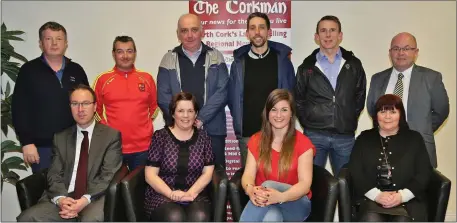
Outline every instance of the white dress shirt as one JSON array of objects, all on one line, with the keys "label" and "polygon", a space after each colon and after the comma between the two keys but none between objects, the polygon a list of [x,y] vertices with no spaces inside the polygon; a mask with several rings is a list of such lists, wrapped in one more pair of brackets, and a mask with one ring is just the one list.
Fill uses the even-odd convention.
[{"label": "white dress shirt", "polygon": [[[398,74],[401,73],[404,75],[403,80],[402,78],[403,84],[403,90],[402,101],[405,109],[405,113],[407,114],[407,110],[408,98],[409,88],[411,77],[412,69],[414,65],[402,72],[400,72],[394,68],[393,67],[392,71],[386,90],[385,94],[393,94],[398,78]],[[407,120],[407,115],[405,115],[405,116]]]},{"label": "white dress shirt", "polygon": [[[92,124],[85,129],[81,128],[78,124],[77,127],[76,147],[75,154],[75,160],[69,187],[68,189],[68,193],[72,193],[74,191],[76,179],[77,172],[79,161],[81,149],[81,144],[84,138],[84,134],[80,131],[87,131],[88,133],[89,146],[88,151],[89,153],[91,140],[95,124],[95,120],[93,120]],[[52,199],[55,204],[59,198],[63,197],[65,196],[56,196],[56,197]],[[90,198],[92,197],[88,194],[86,194],[82,196],[84,196],[88,199],[89,203],[91,202]]]}]

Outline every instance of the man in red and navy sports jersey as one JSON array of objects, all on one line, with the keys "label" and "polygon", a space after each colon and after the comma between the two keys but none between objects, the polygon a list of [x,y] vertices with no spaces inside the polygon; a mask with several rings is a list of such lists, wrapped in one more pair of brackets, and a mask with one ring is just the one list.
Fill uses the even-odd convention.
[{"label": "man in red and navy sports jersey", "polygon": [[117,36],[113,43],[113,50],[112,54],[116,64],[113,69],[99,75],[95,81],[93,86],[97,99],[96,119],[102,123],[120,131],[122,138],[122,146],[123,160],[128,166],[130,170],[134,170],[138,165],[144,165],[147,159],[147,152],[153,132],[153,121],[159,111],[157,101],[156,86],[152,76],[148,73],[135,68],[134,64],[137,52],[134,40],[128,36]]}]

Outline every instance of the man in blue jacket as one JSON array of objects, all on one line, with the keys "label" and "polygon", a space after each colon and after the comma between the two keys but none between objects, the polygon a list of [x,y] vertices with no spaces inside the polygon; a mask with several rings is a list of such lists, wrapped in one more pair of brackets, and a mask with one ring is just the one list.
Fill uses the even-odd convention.
[{"label": "man in blue jacket", "polygon": [[157,79],[158,97],[158,104],[163,114],[166,124],[170,123],[172,116],[169,112],[169,105],[173,95],[183,91],[192,93],[196,98],[200,108],[195,125],[199,128],[204,127],[211,138],[212,147],[215,157],[215,162],[216,166],[222,166],[225,170],[225,151],[226,121],[225,108],[227,101],[228,70],[222,54],[217,50],[206,45],[201,41],[204,36],[204,32],[199,17],[193,14],[185,14],[179,18],[177,31],[177,35],[181,44],[165,54],[160,65]]},{"label": "man in blue jacket", "polygon": [[240,47],[234,51],[234,61],[231,66],[228,95],[228,104],[233,120],[234,131],[239,143],[242,164],[244,167],[247,156],[247,143],[251,135],[259,131],[262,123],[261,114],[267,98],[271,91],[278,88],[285,88],[292,92],[295,85],[295,72],[289,57],[291,53],[291,48],[281,43],[269,41],[270,21],[267,14],[256,12],[249,15],[247,21],[246,37],[250,40],[250,44]]}]

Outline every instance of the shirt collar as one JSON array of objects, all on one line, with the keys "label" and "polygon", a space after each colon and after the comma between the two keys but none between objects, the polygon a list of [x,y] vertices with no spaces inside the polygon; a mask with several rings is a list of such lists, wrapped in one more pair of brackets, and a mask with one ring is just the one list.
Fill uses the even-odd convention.
[{"label": "shirt collar", "polygon": [[405,70],[406,71],[401,72],[395,69],[395,67],[393,68],[393,72],[397,77],[399,73],[402,73],[405,79],[406,78],[410,78],[414,64],[412,66]]},{"label": "shirt collar", "polygon": [[77,128],[78,134],[82,134],[81,131],[88,131],[88,135],[91,136],[93,132],[95,125],[96,122],[94,118],[92,122],[86,129],[81,128],[77,123]]},{"label": "shirt collar", "polygon": [[131,70],[127,72],[119,70],[116,65],[115,65],[113,69],[116,73],[123,75],[127,74],[131,74],[135,72],[136,70],[136,68],[134,64]]},{"label": "shirt collar", "polygon": [[195,56],[200,55],[203,47],[203,44],[200,44],[200,48],[194,53],[191,53],[191,52],[187,50],[181,45],[182,50],[186,56],[191,57],[197,57]]},{"label": "shirt collar", "polygon": [[[316,56],[316,58],[318,61],[322,61],[324,60],[328,61],[328,57],[321,51],[323,50],[319,50],[319,51]],[[338,47],[338,50],[335,56],[335,61],[336,59],[340,59],[342,58],[342,54],[341,49],[342,48]]]},{"label": "shirt collar", "polygon": [[[56,72],[62,71],[65,67],[66,63],[66,59],[65,56],[61,56],[63,57],[62,62],[61,68]],[[40,57],[40,58],[44,63],[50,67],[50,66],[44,55],[44,53],[42,53]]]},{"label": "shirt collar", "polygon": [[269,53],[270,52],[270,48],[268,47],[266,51],[262,54],[258,54],[253,51],[251,47],[250,51],[248,53],[249,56],[254,59],[262,59],[266,57]]}]

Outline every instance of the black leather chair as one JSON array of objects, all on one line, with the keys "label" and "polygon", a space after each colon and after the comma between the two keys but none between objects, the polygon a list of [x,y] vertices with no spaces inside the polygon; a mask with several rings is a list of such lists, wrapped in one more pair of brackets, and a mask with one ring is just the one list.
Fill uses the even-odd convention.
[{"label": "black leather chair", "polygon": [[[31,175],[17,182],[16,187],[17,194],[21,209],[23,211],[32,206],[38,203],[43,194],[48,187],[47,180],[47,173],[48,169],[44,169],[39,172]],[[118,171],[115,175],[108,188],[105,197],[104,216],[104,221],[125,221],[125,209],[123,206],[123,202],[120,201],[121,198],[120,185],[121,180],[128,174],[128,170],[127,166],[123,165]]]},{"label": "black leather chair", "polygon": [[[433,172],[426,194],[428,195],[427,199],[428,203],[428,217],[430,222],[444,222],[449,198],[451,185],[451,181],[437,170],[435,169]],[[352,189],[351,181],[351,177],[348,169],[345,167],[341,169],[338,177],[340,189],[340,195],[338,205],[339,221],[343,222],[356,221],[357,217],[354,212],[351,201]]]},{"label": "black leather chair", "polygon": [[[312,204],[310,216],[305,220],[309,222],[329,222],[333,221],[339,191],[337,179],[330,174],[326,169],[316,165],[313,165],[313,176],[311,188],[312,194],[311,202]],[[241,177],[245,168],[241,168],[233,175],[229,182],[229,196],[233,220],[235,221],[239,221],[241,214],[249,199],[249,198],[245,193],[241,183]]]},{"label": "black leather chair", "polygon": [[[148,185],[145,180],[145,166],[140,166],[135,169],[122,180],[121,185],[122,194],[126,207],[126,215],[128,221],[133,222],[148,221],[145,216],[144,209],[144,202],[145,190]],[[222,222],[226,220],[226,200],[228,179],[224,170],[219,168],[214,171],[212,182],[207,186],[206,190],[208,190],[212,201],[213,210],[212,217],[215,222]]]}]

